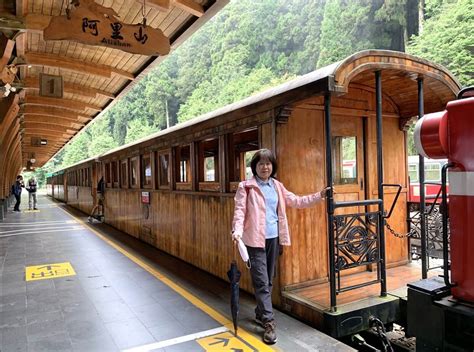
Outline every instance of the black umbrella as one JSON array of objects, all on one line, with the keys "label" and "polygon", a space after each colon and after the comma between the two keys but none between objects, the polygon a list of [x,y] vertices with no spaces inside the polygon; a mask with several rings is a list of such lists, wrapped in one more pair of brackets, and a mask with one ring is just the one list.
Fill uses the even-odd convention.
[{"label": "black umbrella", "polygon": [[[231,311],[234,327],[234,333],[236,337],[238,328],[237,323],[239,311],[239,284],[241,273],[238,268],[235,258],[231,263],[230,268],[227,274],[231,284]],[[234,252],[235,255],[235,249]]]}]

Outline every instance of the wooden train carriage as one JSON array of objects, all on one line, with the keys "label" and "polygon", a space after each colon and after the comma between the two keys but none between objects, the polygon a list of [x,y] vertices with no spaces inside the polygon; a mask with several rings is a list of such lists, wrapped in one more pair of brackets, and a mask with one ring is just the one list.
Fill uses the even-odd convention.
[{"label": "wooden train carriage", "polygon": [[[407,157],[405,125],[424,106],[426,113],[443,109],[447,101],[453,99],[460,86],[454,77],[442,67],[406,54],[388,51],[364,51],[257,95],[99,156],[106,183],[105,218],[107,223],[166,252],[224,279],[233,254],[230,233],[236,187],[249,173],[249,159],[255,150],[265,147],[275,151],[279,165],[278,178],[292,191],[298,194],[314,192],[333,182],[336,193],[327,203],[303,210],[289,210],[288,214],[292,243],[281,256],[274,290],[275,302],[281,308],[338,337],[367,328],[369,314],[360,314],[361,308],[347,308],[352,303],[370,297],[374,303],[362,305],[367,313],[375,305],[396,302],[385,297],[388,290],[398,288],[419,277],[419,270],[414,270],[410,263],[407,239],[384,234],[383,217],[397,196],[396,187],[384,187],[380,184],[399,184],[401,191],[388,223],[397,232],[406,233]],[[67,186],[68,201],[72,206],[89,201],[86,190],[73,199],[74,187],[69,180]],[[391,305],[381,317],[386,323],[396,319],[397,307]],[[249,273],[244,268],[241,288],[252,291]],[[68,178],[78,170],[66,169]]]},{"label": "wooden train carriage", "polygon": [[97,192],[97,183],[101,176],[102,168],[96,158],[92,158],[80,162],[67,168],[64,172],[65,176],[64,178],[60,180],[60,190],[62,187],[64,195],[63,197],[68,204],[86,213],[90,213],[95,204]]},{"label": "wooden train carriage", "polygon": [[46,194],[49,196],[53,197],[53,182],[54,178],[53,174],[47,174],[46,179]]}]

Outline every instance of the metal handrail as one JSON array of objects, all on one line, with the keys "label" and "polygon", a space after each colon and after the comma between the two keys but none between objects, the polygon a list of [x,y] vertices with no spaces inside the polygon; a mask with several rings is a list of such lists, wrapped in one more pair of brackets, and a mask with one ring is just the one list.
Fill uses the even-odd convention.
[{"label": "metal handrail", "polygon": [[430,184],[441,185],[440,189],[439,189],[437,194],[434,198],[430,198],[430,199],[434,199],[433,203],[428,211],[424,213],[424,215],[428,215],[431,214],[434,209],[434,208],[436,205],[439,197],[442,191],[442,184],[436,183],[424,183],[426,184]]},{"label": "metal handrail", "polygon": [[378,199],[372,199],[368,200],[350,201],[338,202],[334,202],[334,208],[348,207],[357,206],[359,206],[378,205],[382,203],[382,200]]},{"label": "metal handrail", "polygon": [[388,184],[382,183],[382,188],[385,187],[398,187],[398,190],[396,195],[389,212],[388,215],[384,215],[383,218],[386,219],[390,218],[393,211],[395,205],[401,192],[402,186],[399,184]]}]

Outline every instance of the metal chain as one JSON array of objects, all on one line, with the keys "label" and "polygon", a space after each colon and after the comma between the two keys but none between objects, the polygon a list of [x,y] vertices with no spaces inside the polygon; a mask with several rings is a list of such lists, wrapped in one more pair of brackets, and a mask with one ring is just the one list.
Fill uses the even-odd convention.
[{"label": "metal chain", "polygon": [[416,235],[416,229],[415,226],[412,230],[405,234],[401,234],[396,232],[389,224],[386,220],[385,223],[385,225],[391,234],[398,238],[405,238],[412,237]]}]

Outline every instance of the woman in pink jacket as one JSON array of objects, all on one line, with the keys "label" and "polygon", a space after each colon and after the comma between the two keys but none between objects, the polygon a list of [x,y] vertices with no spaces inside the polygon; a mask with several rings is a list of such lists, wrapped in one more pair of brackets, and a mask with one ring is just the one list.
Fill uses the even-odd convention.
[{"label": "woman in pink jacket", "polygon": [[272,289],[272,280],[274,275],[276,262],[279,252],[279,245],[290,245],[290,239],[286,211],[286,206],[301,208],[310,207],[324,199],[329,188],[325,188],[321,192],[301,197],[289,192],[282,184],[273,177],[277,170],[276,160],[272,152],[267,149],[261,149],[255,153],[251,161],[251,167],[254,177],[240,183],[235,196],[235,206],[232,235],[234,241],[241,239],[247,247],[251,264],[250,272],[257,302],[257,306],[255,310],[257,323],[265,328],[263,341],[268,344],[274,344],[277,340],[271,299]]}]

